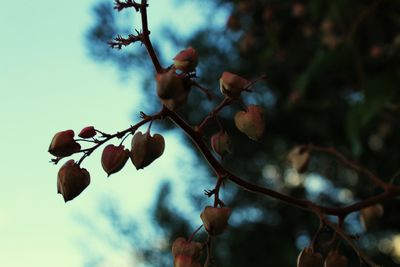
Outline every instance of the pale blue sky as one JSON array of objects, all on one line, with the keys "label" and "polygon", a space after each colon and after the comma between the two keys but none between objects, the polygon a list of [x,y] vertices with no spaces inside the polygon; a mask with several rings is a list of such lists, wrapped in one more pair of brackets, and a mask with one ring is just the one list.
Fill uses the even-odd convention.
[{"label": "pale blue sky", "polygon": [[[183,166],[191,167],[190,157],[186,156],[183,162],[180,155],[188,153],[188,149],[180,145],[178,136],[172,133],[166,135],[166,150],[164,156],[147,169],[137,172],[129,162],[123,171],[107,179],[100,165],[100,150],[82,164],[91,172],[92,183],[78,198],[66,204],[56,192],[56,178],[59,166],[48,164],[51,157],[47,152],[48,145],[55,132],[73,128],[77,133],[83,126],[92,125],[109,133],[124,129],[133,123],[131,115],[135,110],[140,111],[137,76],[122,83],[115,68],[109,65],[100,65],[88,58],[84,41],[84,33],[93,22],[90,6],[97,1],[57,1],[43,0],[39,1],[4,1],[0,10],[0,112],[2,128],[0,142],[1,181],[0,198],[0,266],[15,267],[69,267],[82,266],[86,251],[81,251],[82,247],[98,252],[106,250],[99,240],[89,234],[77,219],[84,214],[96,222],[101,198],[111,196],[124,203],[122,210],[130,214],[142,214],[150,205],[158,182],[165,177],[174,177],[177,181],[185,178],[185,174],[179,171]],[[169,0],[150,1],[149,19],[154,39],[157,28],[166,21],[180,33],[188,33],[205,19],[197,6],[192,5],[195,1],[188,1],[184,11],[177,16]],[[120,250],[109,254],[104,261],[104,266],[127,266],[126,251]],[[100,225],[103,218],[98,218]]]}]

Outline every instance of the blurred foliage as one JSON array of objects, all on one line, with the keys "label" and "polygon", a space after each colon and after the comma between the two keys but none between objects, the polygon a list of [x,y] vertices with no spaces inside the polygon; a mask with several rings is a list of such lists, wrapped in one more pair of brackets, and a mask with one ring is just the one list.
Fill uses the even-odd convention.
[{"label": "blurred foliage", "polygon": [[[364,178],[343,167],[333,159],[322,155],[313,155],[309,169],[310,175],[298,175],[285,164],[285,155],[294,145],[311,142],[323,146],[333,146],[375,172],[387,182],[399,170],[400,154],[400,6],[399,0],[332,0],[286,1],[270,0],[200,0],[198,6],[210,2],[213,8],[224,8],[230,11],[225,28],[220,28],[207,24],[193,32],[189,39],[182,40],[177,33],[166,32],[163,36],[151,36],[157,50],[161,41],[169,41],[177,46],[177,52],[188,45],[195,47],[201,57],[198,69],[199,82],[216,93],[216,100],[211,103],[197,90],[193,88],[187,107],[179,112],[193,125],[198,123],[222,97],[218,95],[218,79],[223,71],[231,71],[249,79],[254,79],[263,73],[267,73],[267,82],[257,84],[253,93],[243,96],[245,104],[256,103],[265,107],[267,117],[267,132],[264,141],[254,142],[246,138],[235,129],[232,117],[242,107],[238,104],[221,113],[221,121],[233,140],[235,152],[223,159],[223,164],[238,175],[252,182],[265,185],[290,195],[308,198],[327,205],[344,205],[376,193]],[[230,230],[217,239],[214,247],[218,266],[294,266],[299,250],[309,242],[318,225],[318,221],[312,215],[267,198],[251,194],[228,183],[224,188],[224,201],[234,209]],[[113,51],[107,46],[107,42],[117,35],[126,33],[133,25],[118,23],[111,1],[97,4],[94,9],[96,24],[88,31],[87,40],[89,52],[95,60],[113,62],[124,72],[132,68],[146,76],[143,88],[155,88],[153,68],[143,47]],[[175,192],[168,184],[163,184],[153,208],[154,231],[161,232],[167,245],[163,246],[141,239],[135,241],[135,252],[149,266],[173,266],[170,245],[177,236],[188,236],[199,220],[178,213],[169,200]],[[393,200],[385,204],[385,213],[376,230],[365,232],[359,223],[357,212],[346,221],[347,229],[361,235],[360,244],[377,261],[386,266],[395,266],[392,256],[394,249],[378,249],[381,240],[388,240],[400,230],[399,200]],[[207,189],[195,175],[189,175],[185,186],[194,206],[199,207],[205,203],[198,188]],[[360,265],[354,253],[344,243],[341,248],[351,260],[350,266]],[[205,140],[216,131],[216,124],[206,128]],[[158,105],[151,104],[146,112],[157,111]],[[128,239],[136,238],[135,234],[129,233],[121,236]],[[150,0],[150,8],[157,8],[157,3]],[[172,63],[161,58],[165,66]],[[152,102],[153,93],[148,101]]]}]

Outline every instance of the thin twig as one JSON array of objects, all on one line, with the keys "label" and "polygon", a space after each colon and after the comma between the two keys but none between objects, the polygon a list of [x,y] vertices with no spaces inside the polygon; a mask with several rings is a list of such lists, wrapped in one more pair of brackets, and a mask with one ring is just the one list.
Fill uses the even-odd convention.
[{"label": "thin twig", "polygon": [[380,267],[382,266],[378,265],[375,263],[361,250],[359,248],[351,238],[337,225],[328,221],[329,220],[325,220],[324,223],[326,225],[336,232],[342,239],[346,241],[363,261],[367,264],[372,267]]},{"label": "thin twig", "polygon": [[203,224],[201,225],[197,228],[196,229],[190,236],[188,239],[188,242],[191,242],[194,237],[203,226]]},{"label": "thin twig", "polygon": [[137,35],[130,34],[127,38],[123,38],[122,36],[118,36],[112,41],[108,42],[109,46],[112,48],[121,49],[123,45],[124,46],[127,46],[135,42],[141,41],[143,37],[142,34],[138,33]]},{"label": "thin twig", "polygon": [[276,199],[290,205],[310,211],[314,211],[309,208],[311,207],[318,208],[321,214],[324,214],[344,217],[348,214],[378,203],[390,198],[400,195],[400,187],[392,185],[389,186],[386,191],[380,194],[358,202],[344,207],[335,208],[315,204],[306,199],[301,199],[289,196],[270,189],[268,188],[253,184],[233,174],[226,170],[214,156],[204,142],[201,134],[197,131],[196,131],[182,119],[179,115],[165,107],[163,110],[164,115],[170,119],[188,135],[192,140],[204,157],[214,171],[217,177],[226,177],[226,179],[249,191],[265,195]]},{"label": "thin twig", "polygon": [[86,157],[90,156],[95,150],[105,143],[114,138],[122,138],[127,134],[133,134],[138,128],[147,123],[157,119],[161,119],[163,118],[162,111],[151,116],[148,116],[140,121],[134,125],[122,131],[112,134],[108,134],[102,133],[104,138],[103,140],[99,140],[94,146],[80,151],[79,152],[83,153],[83,155],[76,164],[80,165]]},{"label": "thin twig", "polygon": [[348,159],[334,148],[330,147],[321,147],[313,145],[307,145],[307,149],[311,151],[321,152],[324,153],[329,154],[337,158],[341,163],[347,167],[348,167],[359,173],[363,174],[369,178],[375,185],[384,189],[387,189],[390,185],[366,168],[363,167],[355,162],[351,161]]},{"label": "thin twig", "polygon": [[136,3],[135,1],[129,0],[124,1],[126,2],[122,2],[119,0],[114,0],[115,4],[114,9],[119,10],[117,11],[122,11],[123,9],[132,7],[137,11],[138,11],[142,4]]},{"label": "thin twig", "polygon": [[147,0],[141,0],[141,4],[140,8],[142,25],[143,37],[143,43],[145,46],[155,68],[157,73],[162,73],[163,69],[155,52],[149,37],[150,33],[148,26],[147,11]]},{"label": "thin twig", "polygon": [[213,97],[214,97],[212,93],[206,88],[201,85],[195,81],[193,80],[191,80],[191,85],[197,88],[203,92],[207,97],[209,101],[212,101]]},{"label": "thin twig", "polygon": [[221,103],[212,111],[209,113],[207,117],[203,119],[203,120],[197,128],[197,132],[201,134],[204,128],[211,119],[215,118],[216,115],[225,107],[229,105],[233,102],[233,99],[229,98],[230,97],[225,97]]}]

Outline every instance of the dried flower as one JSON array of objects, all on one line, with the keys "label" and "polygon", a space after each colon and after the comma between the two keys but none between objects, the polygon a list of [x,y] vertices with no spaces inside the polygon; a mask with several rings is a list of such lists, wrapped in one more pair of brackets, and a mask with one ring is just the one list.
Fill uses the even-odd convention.
[{"label": "dried flower", "polygon": [[190,242],[181,237],[178,237],[174,242],[172,248],[172,252],[174,259],[174,267],[201,267],[200,263],[199,262],[200,253],[202,249],[202,247],[201,243],[197,242]]},{"label": "dried flower", "polygon": [[82,168],[72,160],[69,160],[61,167],[58,173],[57,187],[58,193],[62,194],[65,202],[70,201],[81,193],[90,183],[90,174],[86,169]]},{"label": "dried flower", "polygon": [[74,137],[74,131],[72,130],[65,130],[67,131],[62,131],[55,134],[50,144],[48,152],[55,156],[60,157],[64,157],[69,156],[79,151],[81,148],[80,144],[75,141],[73,137]]},{"label": "dried flower", "polygon": [[185,104],[190,90],[190,84],[182,77],[176,73],[174,68],[171,69],[164,73],[158,74],[156,75],[157,87],[157,94],[163,104],[170,109],[175,110],[179,108]]},{"label": "dried flower", "polygon": [[331,250],[326,257],[324,265],[324,267],[347,267],[348,265],[348,260],[346,256],[342,255],[336,250]]},{"label": "dried flower", "polygon": [[221,131],[211,136],[211,146],[214,151],[222,157],[224,154],[229,153],[231,152],[232,144],[229,136],[226,131]]},{"label": "dried flower", "polygon": [[137,132],[134,136],[132,140],[131,153],[131,159],[137,170],[138,169],[142,169],[150,164],[156,159],[162,155],[164,151],[165,145],[164,139],[162,135],[158,134],[151,136],[149,130],[144,134],[140,133],[142,132]]},{"label": "dried flower", "polygon": [[203,211],[200,216],[203,222],[203,224],[205,228],[210,235],[218,235],[224,232],[228,226],[228,220],[231,214],[231,209],[227,207],[215,207],[207,206]]},{"label": "dried flower", "polygon": [[260,140],[264,133],[265,127],[265,121],[263,111],[261,107],[256,105],[249,105],[246,111],[241,111],[236,114],[234,120],[235,120],[235,124],[238,129],[245,134],[251,139],[256,141]]},{"label": "dried flower", "polygon": [[115,146],[111,144],[104,148],[101,159],[102,166],[104,170],[108,175],[108,176],[121,170],[130,156],[129,150],[128,149],[124,149],[124,146]]},{"label": "dried flower", "polygon": [[219,81],[220,81],[220,90],[224,95],[232,98],[236,98],[240,96],[241,92],[247,88],[245,87],[249,85],[249,81],[235,74],[228,72],[223,72],[223,73]]},{"label": "dried flower", "polygon": [[322,255],[319,253],[314,253],[312,248],[308,247],[307,247],[303,249],[298,256],[297,261],[297,267],[323,267],[324,261]]}]

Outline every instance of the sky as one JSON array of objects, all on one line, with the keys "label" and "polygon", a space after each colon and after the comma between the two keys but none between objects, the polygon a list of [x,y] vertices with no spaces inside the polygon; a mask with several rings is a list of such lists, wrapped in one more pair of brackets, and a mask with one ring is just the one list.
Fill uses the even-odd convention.
[{"label": "sky", "polygon": [[[182,169],[189,168],[193,165],[189,150],[181,144],[179,135],[174,132],[165,134],[166,146],[164,156],[145,169],[138,172],[130,163],[119,173],[107,178],[100,164],[100,151],[85,160],[82,166],[91,172],[91,185],[78,197],[65,205],[61,195],[56,194],[56,178],[59,167],[49,163],[51,156],[47,151],[52,137],[58,131],[73,129],[76,133],[86,126],[93,125],[97,128],[110,133],[127,128],[135,121],[131,114],[140,111],[140,99],[137,76],[122,82],[116,68],[107,64],[100,64],[89,58],[84,40],[85,33],[94,20],[90,9],[96,1],[81,0],[61,1],[42,0],[38,1],[4,1],[0,10],[0,115],[2,127],[0,142],[1,182],[0,193],[0,266],[15,267],[31,266],[50,267],[68,267],[83,266],[87,258],[87,251],[104,252],[108,248],[85,227],[82,218],[90,218],[92,222],[99,222],[99,230],[103,229],[105,223],[99,212],[102,201],[113,198],[118,203],[124,203],[122,210],[128,214],[136,214],[139,218],[151,205],[160,180],[173,176],[175,180],[184,179]],[[204,22],[204,17],[194,0],[174,7],[169,0],[150,1],[149,21],[152,37],[166,20],[180,33],[187,34],[194,28]],[[127,266],[131,259],[120,255],[127,252],[122,249],[115,253],[107,253],[102,266]],[[189,16],[175,16],[180,11]]]}]

